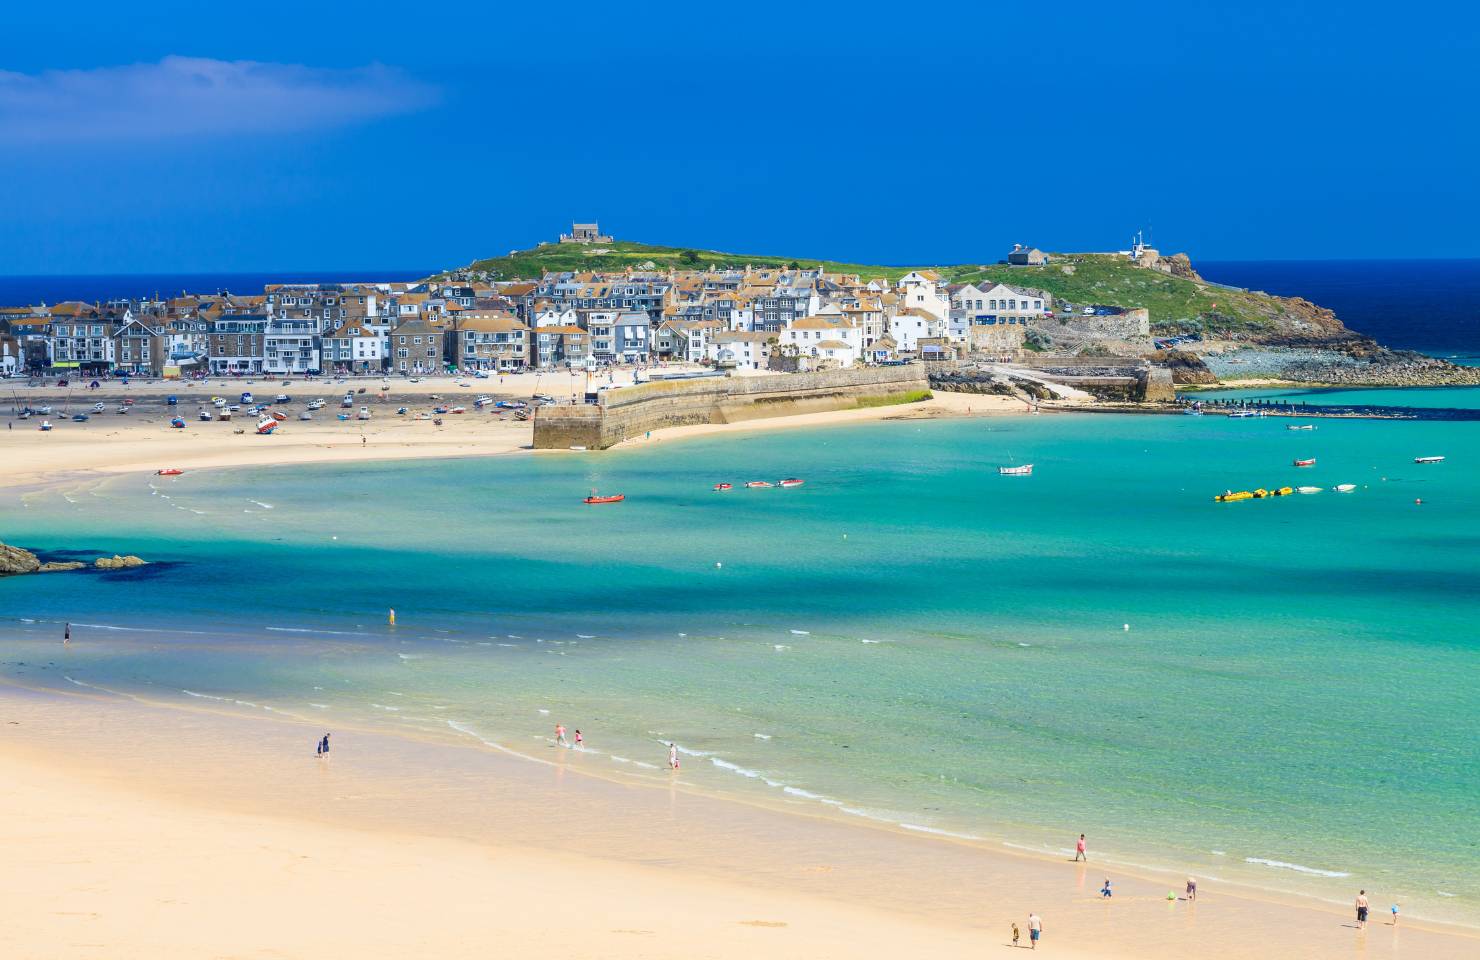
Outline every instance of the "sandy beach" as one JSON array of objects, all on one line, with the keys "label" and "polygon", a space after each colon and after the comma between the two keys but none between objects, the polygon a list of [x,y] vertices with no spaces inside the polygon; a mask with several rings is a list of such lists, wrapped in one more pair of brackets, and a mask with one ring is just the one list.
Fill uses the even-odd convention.
[{"label": "sandy beach", "polygon": [[[0,697],[0,751],[7,773],[0,791],[0,827],[7,852],[0,882],[12,919],[0,933],[0,952],[15,958],[374,957],[422,956],[707,957],[863,957],[1012,955],[1010,924],[1038,912],[1053,955],[1073,958],[1475,956],[1480,939],[1407,921],[1395,930],[1384,917],[1359,933],[1344,905],[1289,902],[1203,880],[1197,903],[1181,900],[1182,878],[868,827],[704,796],[675,775],[668,790],[586,775],[578,752],[548,747],[530,762],[479,747],[335,728],[331,762],[312,756],[321,728],[290,720],[157,706],[90,690],[64,696],[8,687]],[[1116,896],[1107,902],[1096,893],[1105,875],[1114,877]]]},{"label": "sandy beach", "polygon": [[[532,440],[532,422],[515,420],[511,411],[474,407],[476,397],[528,400],[538,392],[565,402],[585,390],[587,378],[563,372],[554,374],[519,374],[485,379],[430,377],[415,383],[402,379],[384,381],[374,378],[344,381],[212,381],[208,383],[107,383],[92,391],[6,384],[7,429],[0,431],[0,486],[41,484],[68,475],[281,464],[504,455],[528,450]],[[934,399],[918,403],[655,431],[647,441],[741,430],[778,430],[875,419],[1027,413],[1024,403],[1007,397],[938,393]],[[256,436],[251,415],[236,414],[230,421],[199,422],[196,412],[218,395],[234,402],[248,389],[260,403],[284,392],[294,400],[284,407],[289,416],[272,436]],[[365,405],[373,419],[338,421],[339,399],[347,391],[355,391],[353,412]],[[439,402],[465,407],[466,413],[441,416],[442,424],[414,418]],[[51,432],[39,431],[42,415],[18,420],[16,409],[51,405]],[[308,422],[296,417],[314,397],[327,402]],[[136,401],[129,415],[115,413],[125,396]],[[613,383],[631,382],[631,370],[615,371]],[[85,411],[91,419],[83,424],[71,421],[70,414]],[[168,421],[177,412],[187,423],[175,430]],[[164,402],[170,394],[179,399],[173,408]],[[104,404],[104,412],[92,412],[96,403]]]}]

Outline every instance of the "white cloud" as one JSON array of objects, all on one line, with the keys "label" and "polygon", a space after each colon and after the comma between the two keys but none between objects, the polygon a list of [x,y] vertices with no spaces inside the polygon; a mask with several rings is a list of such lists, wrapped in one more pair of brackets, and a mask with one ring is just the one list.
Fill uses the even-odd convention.
[{"label": "white cloud", "polygon": [[30,143],[91,143],[218,134],[294,131],[320,126],[335,127],[417,109],[436,100],[436,90],[391,67],[375,65],[349,69],[326,69],[296,65],[169,56],[156,63],[78,70],[52,70],[33,75],[0,70],[0,141]]}]

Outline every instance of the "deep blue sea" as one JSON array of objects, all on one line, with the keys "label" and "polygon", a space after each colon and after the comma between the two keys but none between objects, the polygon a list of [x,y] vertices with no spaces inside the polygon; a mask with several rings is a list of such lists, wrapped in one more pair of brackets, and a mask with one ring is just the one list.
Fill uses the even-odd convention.
[{"label": "deep blue sea", "polygon": [[194,294],[212,294],[226,292],[242,295],[261,294],[267,283],[340,282],[401,282],[420,279],[434,273],[433,269],[344,269],[338,270],[239,273],[79,275],[0,275],[0,305],[52,304],[69,300],[95,302],[114,298],[169,297],[186,292]]},{"label": "deep blue sea", "polygon": [[1433,260],[1231,261],[1193,262],[1196,269],[1209,281],[1286,296],[1299,296],[1333,310],[1348,327],[1373,337],[1388,346],[1418,350],[1452,359],[1480,355],[1480,260]]}]

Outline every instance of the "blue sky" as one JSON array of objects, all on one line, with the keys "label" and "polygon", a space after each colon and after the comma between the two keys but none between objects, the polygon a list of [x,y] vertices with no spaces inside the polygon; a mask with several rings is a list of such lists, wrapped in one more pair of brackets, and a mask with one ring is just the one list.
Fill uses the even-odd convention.
[{"label": "blue sky", "polygon": [[10,41],[0,72],[0,274],[150,272],[449,266],[553,236],[573,219],[597,218],[618,237],[736,251],[897,263],[996,260],[1015,240],[1057,250],[1118,249],[1137,228],[1150,228],[1157,246],[1201,259],[1480,256],[1476,230],[1480,16],[1461,5],[1257,4],[777,4],[388,4],[85,3],[6,6],[0,30]]}]

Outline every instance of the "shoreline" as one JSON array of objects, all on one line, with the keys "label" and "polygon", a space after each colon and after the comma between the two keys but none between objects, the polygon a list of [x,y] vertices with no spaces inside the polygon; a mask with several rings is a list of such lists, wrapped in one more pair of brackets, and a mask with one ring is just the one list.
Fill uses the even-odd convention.
[{"label": "shoreline", "polygon": [[[333,766],[315,760],[307,748],[319,727],[295,719],[132,700],[98,692],[40,691],[7,683],[0,687],[1,747],[12,773],[4,799],[9,863],[0,869],[20,921],[6,937],[53,939],[61,910],[47,910],[52,884],[18,884],[45,864],[87,861],[90,881],[101,872],[122,887],[135,864],[149,864],[167,880],[230,861],[230,878],[206,870],[206,887],[250,888],[298,859],[321,860],[323,844],[360,858],[363,879],[318,876],[325,863],[303,865],[347,903],[391,895],[362,888],[407,873],[436,892],[416,913],[428,920],[484,890],[522,888],[515,927],[500,931],[501,942],[555,952],[594,949],[606,956],[750,956],[759,948],[779,956],[899,956],[929,941],[932,956],[972,956],[1005,950],[1008,924],[1034,910],[1045,918],[1046,942],[1059,956],[1115,958],[1191,955],[1219,958],[1264,955],[1277,944],[1300,945],[1302,957],[1349,957],[1355,937],[1381,950],[1389,938],[1430,957],[1472,956],[1480,936],[1459,927],[1406,919],[1401,932],[1377,924],[1364,935],[1348,929],[1344,906],[1204,879],[1198,904],[1165,900],[1181,877],[1101,863],[1074,865],[1049,856],[721,797],[688,786],[625,782],[580,769],[580,753],[551,748],[551,759],[522,760],[493,746],[452,745],[391,731],[336,728]],[[116,943],[152,957],[190,956],[199,945],[137,928],[119,928]],[[66,890],[67,915],[101,917],[130,909],[124,890]],[[335,924],[335,951],[286,954],[372,956],[389,931],[374,922],[349,936]],[[470,956],[471,916],[461,915],[432,924],[453,926],[439,956]],[[291,893],[270,883],[252,893],[274,915],[292,914]],[[595,907],[606,920],[595,926],[548,907],[568,896]],[[229,915],[237,905],[192,892],[192,916]],[[1114,876],[1118,894],[1112,903],[1094,896],[1103,874]],[[756,943],[744,926],[762,917],[766,938]],[[663,941],[627,939],[635,926],[653,930]],[[132,829],[145,817],[159,818],[156,830]],[[319,936],[295,922],[292,937]],[[93,824],[95,803],[111,814]],[[683,910],[653,909],[680,898]],[[450,864],[460,883],[441,881]],[[106,901],[87,911],[92,894]]]}]

